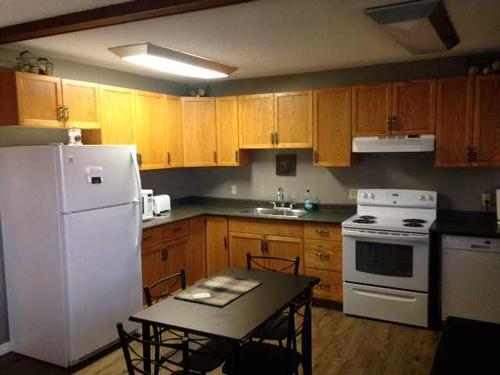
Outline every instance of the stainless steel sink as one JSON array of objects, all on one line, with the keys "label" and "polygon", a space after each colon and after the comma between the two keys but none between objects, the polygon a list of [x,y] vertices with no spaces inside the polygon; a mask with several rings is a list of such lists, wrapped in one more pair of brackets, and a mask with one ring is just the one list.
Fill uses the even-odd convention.
[{"label": "stainless steel sink", "polygon": [[259,207],[255,208],[248,208],[239,212],[243,214],[248,214],[256,216],[273,217],[282,217],[297,218],[307,214],[307,211],[299,209],[283,208],[264,208]]}]

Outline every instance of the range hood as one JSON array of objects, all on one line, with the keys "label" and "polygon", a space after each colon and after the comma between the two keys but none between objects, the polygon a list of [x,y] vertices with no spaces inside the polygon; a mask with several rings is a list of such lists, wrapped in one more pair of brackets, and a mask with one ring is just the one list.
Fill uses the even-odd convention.
[{"label": "range hood", "polygon": [[407,135],[405,136],[381,136],[359,137],[354,137],[352,141],[352,151],[356,153],[378,153],[401,152],[430,152],[434,151],[434,145],[435,135]]}]

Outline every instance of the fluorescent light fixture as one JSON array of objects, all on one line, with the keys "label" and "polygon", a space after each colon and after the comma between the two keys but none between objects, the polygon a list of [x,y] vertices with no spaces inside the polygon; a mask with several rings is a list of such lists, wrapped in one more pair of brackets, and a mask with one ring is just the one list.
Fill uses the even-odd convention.
[{"label": "fluorescent light fixture", "polygon": [[443,4],[440,0],[414,0],[405,2],[388,5],[369,8],[365,9],[365,13],[375,21],[399,43],[412,54],[417,54],[446,51],[450,49],[460,42],[453,25]]},{"label": "fluorescent light fixture", "polygon": [[209,79],[222,78],[226,77],[237,69],[237,68],[218,63],[198,56],[162,47],[149,43],[142,43],[109,48],[109,50],[124,60],[151,69],[167,73],[195,78]]}]

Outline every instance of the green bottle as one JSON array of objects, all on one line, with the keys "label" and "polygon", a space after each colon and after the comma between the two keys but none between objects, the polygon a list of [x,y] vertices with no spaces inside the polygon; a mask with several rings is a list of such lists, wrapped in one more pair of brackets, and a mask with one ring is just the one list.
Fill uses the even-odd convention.
[{"label": "green bottle", "polygon": [[304,207],[306,211],[313,211],[314,207],[314,204],[311,198],[310,188],[306,188],[304,195]]}]

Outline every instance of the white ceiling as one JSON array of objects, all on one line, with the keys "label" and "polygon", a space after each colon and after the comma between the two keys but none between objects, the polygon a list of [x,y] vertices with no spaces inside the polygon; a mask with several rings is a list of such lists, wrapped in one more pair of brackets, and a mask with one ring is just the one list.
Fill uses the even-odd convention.
[{"label": "white ceiling", "polygon": [[[448,52],[415,56],[410,54],[398,44],[376,24],[363,13],[364,8],[397,2],[392,0],[258,0],[253,2],[196,12],[44,38],[8,45],[7,48],[30,49],[52,56],[149,76],[186,82],[191,80],[149,71],[122,61],[106,49],[110,47],[148,41],[158,45],[187,52],[239,68],[229,79],[234,79],[315,71],[392,62],[398,62],[500,50],[500,0],[444,0],[453,23],[461,40],[460,44]],[[3,0],[0,9],[0,25],[118,2],[105,0],[77,1],[44,0],[44,7],[27,6],[30,0]],[[11,3],[7,13],[2,9],[4,2]]]}]

